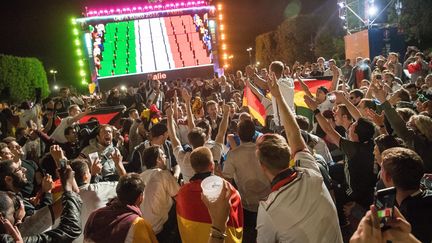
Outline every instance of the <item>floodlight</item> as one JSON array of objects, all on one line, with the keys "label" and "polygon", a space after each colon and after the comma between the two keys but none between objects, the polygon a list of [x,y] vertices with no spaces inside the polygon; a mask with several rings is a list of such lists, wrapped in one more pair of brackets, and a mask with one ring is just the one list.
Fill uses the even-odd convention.
[{"label": "floodlight", "polygon": [[371,5],[370,7],[369,5],[368,11],[368,15],[371,16],[375,16],[377,14],[378,10],[376,6],[375,5]]}]

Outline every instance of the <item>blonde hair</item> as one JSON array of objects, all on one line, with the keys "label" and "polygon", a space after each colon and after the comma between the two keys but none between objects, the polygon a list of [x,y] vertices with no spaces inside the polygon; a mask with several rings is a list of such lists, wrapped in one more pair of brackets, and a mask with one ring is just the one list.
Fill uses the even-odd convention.
[{"label": "blonde hair", "polygon": [[431,141],[432,141],[432,120],[430,117],[423,115],[416,115],[411,118],[414,119],[414,122],[418,130],[419,130],[421,134],[425,135],[428,140]]}]

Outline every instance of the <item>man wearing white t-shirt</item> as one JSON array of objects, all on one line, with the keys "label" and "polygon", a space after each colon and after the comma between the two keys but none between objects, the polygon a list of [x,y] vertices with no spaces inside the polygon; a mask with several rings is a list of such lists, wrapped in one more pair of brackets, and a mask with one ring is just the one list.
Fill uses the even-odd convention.
[{"label": "man wearing white t-shirt", "polygon": [[60,123],[51,135],[50,137],[59,143],[67,143],[68,141],[66,138],[64,133],[67,127],[71,126],[92,111],[90,109],[86,109],[86,111],[82,112],[81,111],[80,107],[77,105],[72,105],[68,108],[68,112],[69,116],[65,118],[62,119]]},{"label": "man wearing white t-shirt", "polygon": [[[294,83],[293,79],[285,77],[283,74],[284,72],[284,64],[279,61],[275,61],[270,64],[269,68],[270,72],[274,73],[278,83],[281,94],[286,102],[291,111],[291,112],[295,114],[294,95]],[[277,131],[282,125],[280,120],[284,119],[280,113],[278,105],[273,97],[272,97],[271,101],[273,110],[274,117],[273,121]],[[269,85],[268,82],[259,77],[256,73],[252,77],[254,82],[258,87],[262,89],[267,90]]]},{"label": "man wearing white t-shirt", "polygon": [[[205,132],[205,130],[199,127],[195,127],[193,120],[191,118],[190,109],[188,109],[188,122],[193,123],[188,127],[192,128],[188,135],[189,142],[193,149],[198,147],[203,146],[209,147],[215,160],[219,161],[222,154],[225,134],[228,126],[229,115],[229,111],[230,107],[227,105],[223,105],[223,117],[215,140],[213,141],[210,140],[211,133],[211,129],[209,127],[209,131]],[[174,153],[185,183],[188,183],[190,178],[195,174],[195,171],[192,169],[189,158],[191,151],[185,151],[180,142],[177,136],[176,132],[176,128],[174,122],[173,111],[172,107],[167,109],[167,123],[169,136],[173,147]]]},{"label": "man wearing white t-shirt", "polygon": [[[258,139],[256,155],[266,176],[271,180],[272,191],[267,200],[261,202],[258,209],[257,226],[257,242],[341,242],[342,238],[335,206],[329,193],[323,182],[321,174],[315,160],[309,151],[300,133],[300,129],[292,113],[289,109],[281,93],[275,74],[271,72],[269,87],[283,117],[282,122],[287,135],[288,143],[278,134],[266,134]],[[294,158],[294,166],[290,167],[290,158]]]}]

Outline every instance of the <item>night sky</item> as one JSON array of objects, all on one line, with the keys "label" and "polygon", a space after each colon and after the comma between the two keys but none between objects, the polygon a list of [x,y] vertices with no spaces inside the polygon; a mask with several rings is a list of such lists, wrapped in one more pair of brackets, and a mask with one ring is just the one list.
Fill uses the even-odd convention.
[{"label": "night sky", "polygon": [[[88,1],[55,0],[31,1],[7,1],[2,3],[2,13],[0,17],[0,53],[26,57],[36,57],[42,61],[47,71],[52,68],[58,69],[57,82],[72,84],[76,79],[77,67],[74,54],[70,21],[73,16],[78,17],[85,6],[96,5],[98,1],[104,3],[109,2],[96,0]],[[257,35],[275,29],[284,19],[287,15],[292,16],[296,14],[315,13],[319,15],[321,11],[336,13],[336,0],[224,0],[225,23],[226,29],[228,48],[235,57],[233,61],[238,68],[248,63],[248,55],[246,50],[249,46],[254,47],[254,40]],[[115,3],[125,3],[130,1],[109,1]]]}]

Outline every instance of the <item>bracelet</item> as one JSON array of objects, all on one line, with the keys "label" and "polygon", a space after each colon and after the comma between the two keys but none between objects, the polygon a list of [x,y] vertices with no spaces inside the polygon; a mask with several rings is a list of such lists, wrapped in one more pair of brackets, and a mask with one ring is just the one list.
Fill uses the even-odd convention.
[{"label": "bracelet", "polygon": [[222,234],[223,233],[222,230],[221,230],[218,228],[212,225],[211,228],[212,229]]},{"label": "bracelet", "polygon": [[224,240],[225,238],[225,237],[218,235],[213,234],[215,233],[210,233],[210,237],[215,238],[220,240]]},{"label": "bracelet", "polygon": [[320,113],[320,110],[318,108],[313,111],[314,116]]},{"label": "bracelet", "polygon": [[211,231],[210,235],[212,238],[223,239],[228,235],[224,233],[219,229],[214,226],[211,226]]}]

